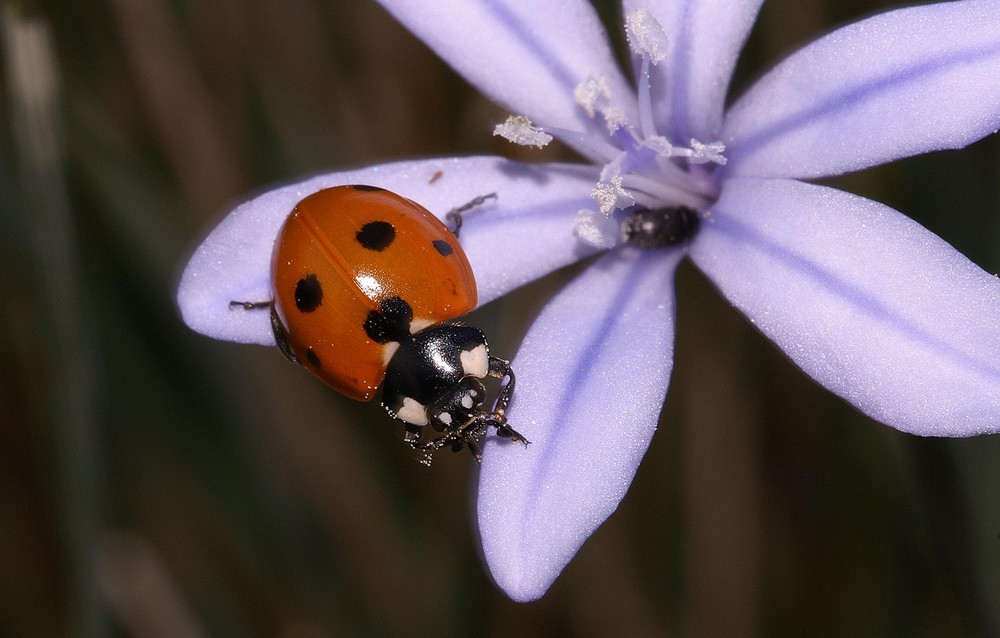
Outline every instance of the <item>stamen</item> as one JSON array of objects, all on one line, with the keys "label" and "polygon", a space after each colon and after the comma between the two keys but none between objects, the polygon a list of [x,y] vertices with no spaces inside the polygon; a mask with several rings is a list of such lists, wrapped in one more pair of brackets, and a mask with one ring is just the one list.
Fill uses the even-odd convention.
[{"label": "stamen", "polygon": [[[687,183],[691,178],[691,173],[685,170],[676,162],[664,156],[660,155],[655,158],[656,164],[660,172],[659,179],[669,181],[675,181],[679,183]],[[687,157],[690,153],[689,149],[673,147],[671,155]]]},{"label": "stamen", "polygon": [[642,146],[651,150],[659,156],[665,158],[671,157],[674,153],[674,147],[666,137],[657,135],[646,137],[641,143]]},{"label": "stamen", "polygon": [[623,163],[628,157],[627,153],[621,151],[616,157],[605,163],[600,172],[598,182],[609,182],[621,175],[623,171]]},{"label": "stamen", "polygon": [[623,208],[617,204],[622,199],[627,199],[630,205],[634,203],[634,197],[622,188],[623,180],[623,176],[615,176],[608,182],[599,182],[595,187],[591,194],[599,206],[600,212],[605,215],[609,215],[614,208]]},{"label": "stamen", "polygon": [[556,127],[548,127],[544,129],[537,127],[525,116],[516,116],[512,115],[504,122],[495,126],[493,134],[504,138],[513,143],[526,146],[544,147],[556,136],[589,159],[598,164],[605,163],[620,154],[620,150],[600,136]]},{"label": "stamen", "polygon": [[594,118],[598,111],[604,111],[609,104],[611,97],[611,93],[606,80],[603,76],[589,76],[586,80],[574,89],[574,99],[584,110],[590,118]]},{"label": "stamen", "polygon": [[547,127],[545,130],[555,136],[598,164],[609,162],[621,153],[622,151],[599,135],[588,134],[557,127]]},{"label": "stamen", "polygon": [[627,126],[628,122],[624,110],[614,107],[609,107],[604,110],[603,115],[609,134],[613,135],[621,129]]},{"label": "stamen", "polygon": [[658,179],[654,179],[633,173],[628,173],[621,178],[621,185],[632,191],[638,191],[654,196],[659,202],[660,206],[668,205],[685,206],[692,208],[701,208],[706,204],[705,200],[698,195]]},{"label": "stamen", "polygon": [[695,164],[715,163],[721,165],[725,165],[728,161],[722,154],[725,150],[725,145],[722,141],[717,141],[709,143],[702,143],[695,139],[691,139],[691,152],[689,156],[689,163]]},{"label": "stamen", "polygon": [[512,116],[508,117],[506,121],[495,126],[493,133],[496,136],[500,136],[513,143],[524,146],[533,146],[542,148],[552,141],[553,136],[534,126],[526,116]]},{"label": "stamen", "polygon": [[637,78],[638,86],[638,93],[639,125],[641,134],[643,138],[648,138],[656,135],[657,131],[653,114],[653,110],[651,92],[651,81],[649,71],[650,62],[648,57],[643,56],[640,67],[639,77]]},{"label": "stamen", "polygon": [[613,247],[618,243],[620,232],[618,223],[608,216],[595,211],[584,209],[578,211],[573,230],[574,235],[583,242],[596,248],[605,249]]},{"label": "stamen", "polygon": [[626,33],[628,41],[633,51],[642,57],[644,61],[648,61],[655,65],[667,57],[667,51],[668,45],[666,33],[659,21],[645,9],[640,9],[626,16]]}]

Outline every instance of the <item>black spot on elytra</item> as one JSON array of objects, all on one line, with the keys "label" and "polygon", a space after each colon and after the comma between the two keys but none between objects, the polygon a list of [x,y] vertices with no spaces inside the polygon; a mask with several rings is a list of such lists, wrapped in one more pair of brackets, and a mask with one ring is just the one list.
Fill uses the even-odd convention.
[{"label": "black spot on elytra", "polygon": [[300,311],[306,313],[313,312],[322,303],[323,295],[322,287],[316,275],[310,274],[296,282],[295,295],[296,308]]},{"label": "black spot on elytra", "polygon": [[448,256],[453,253],[453,249],[449,243],[444,240],[439,239],[432,242],[435,249],[443,256]]},{"label": "black spot on elytra", "polygon": [[365,249],[376,251],[382,251],[386,248],[394,241],[396,234],[394,227],[390,223],[383,221],[374,221],[366,223],[356,235],[357,240]]},{"label": "black spot on elytra", "polygon": [[306,354],[308,360],[314,368],[322,368],[322,363],[320,359],[317,355],[312,348],[308,348]]},{"label": "black spot on elytra", "polygon": [[353,185],[350,187],[357,191],[368,192],[382,191],[386,189],[375,186],[367,185]]},{"label": "black spot on elytra", "polygon": [[369,338],[378,343],[402,342],[410,336],[409,328],[413,318],[413,312],[411,306],[402,298],[395,296],[381,302],[379,311],[369,311],[363,327]]}]

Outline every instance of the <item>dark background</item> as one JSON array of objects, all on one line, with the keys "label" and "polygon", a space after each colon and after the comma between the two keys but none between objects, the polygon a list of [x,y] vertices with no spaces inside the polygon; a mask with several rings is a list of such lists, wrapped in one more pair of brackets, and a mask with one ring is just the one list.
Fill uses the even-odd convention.
[{"label": "dark background", "polygon": [[[520,635],[1000,635],[1000,438],[939,440],[910,437],[867,419],[805,377],[733,310],[689,264],[679,271],[677,362],[660,429],[622,507],[589,541],[542,601],[521,606],[495,589],[479,559],[471,518],[472,465],[468,456],[441,456],[430,470],[414,462],[381,408],[340,398],[271,349],[216,342],[187,330],[173,302],[178,275],[192,249],[232,205],[269,186],[321,172],[416,156],[520,152],[490,133],[507,114],[484,100],[374,3],[313,0],[0,0],[0,271],[5,272],[0,335],[0,635],[295,636]],[[962,151],[912,159],[831,182],[889,204],[934,230],[991,273],[1000,270],[1000,146],[994,138]],[[766,4],[737,75],[737,88],[815,35],[890,5],[873,0],[773,0]],[[495,352],[512,356],[534,313],[562,280],[557,275],[477,311],[472,321],[488,331]],[[600,9],[621,46],[616,5],[601,1]],[[564,157],[556,147],[522,156],[533,161]]]}]

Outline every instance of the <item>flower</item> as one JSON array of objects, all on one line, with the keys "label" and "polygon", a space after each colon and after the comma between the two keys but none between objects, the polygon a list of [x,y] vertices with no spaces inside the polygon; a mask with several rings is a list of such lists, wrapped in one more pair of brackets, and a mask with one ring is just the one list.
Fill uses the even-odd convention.
[{"label": "flower", "polygon": [[[231,313],[229,300],[268,297],[267,266],[275,232],[297,199],[327,185],[364,182],[395,190],[439,213],[483,193],[497,192],[496,206],[468,220],[461,234],[485,302],[571,262],[606,251],[543,308],[512,362],[519,378],[509,422],[534,442],[528,448],[487,442],[480,478],[477,516],[486,560],[498,585],[517,601],[541,597],[589,535],[614,511],[628,488],[657,424],[671,373],[674,313],[672,281],[677,264],[687,255],[734,305],[809,375],[871,417],[905,432],[933,436],[968,436],[1000,430],[1000,283],[936,236],[896,211],[868,199],[804,181],[854,171],[915,154],[966,146],[1000,127],[1000,1],[964,0],[895,10],[839,29],[793,54],[756,82],[727,110],[724,105],[729,79],[762,0],[624,0],[624,14],[636,81],[634,87],[617,66],[593,7],[579,0],[379,0],[390,12],[482,91],[514,113],[496,132],[516,143],[539,147],[555,136],[581,154],[589,163],[528,165],[487,157],[406,162],[332,174],[269,192],[237,208],[201,245],[186,270],[177,296],[188,325],[218,339],[273,344],[266,313]],[[700,229],[688,241],[667,249],[647,250],[624,243],[618,228],[634,209],[686,208],[698,211]]]}]

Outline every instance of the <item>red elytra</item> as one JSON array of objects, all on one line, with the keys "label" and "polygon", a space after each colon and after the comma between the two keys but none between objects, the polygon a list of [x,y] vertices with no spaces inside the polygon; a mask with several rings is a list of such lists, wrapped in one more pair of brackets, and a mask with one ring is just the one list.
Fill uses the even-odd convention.
[{"label": "red elytra", "polygon": [[477,305],[476,281],[467,257],[452,232],[423,206],[392,192],[376,187],[352,185],[324,189],[301,200],[289,215],[277,237],[272,259],[272,289],[275,316],[284,334],[285,345],[296,360],[337,391],[357,400],[371,400],[380,384],[399,342],[378,343],[365,329],[367,317],[389,299],[402,298],[412,309],[411,333],[465,314]]}]

